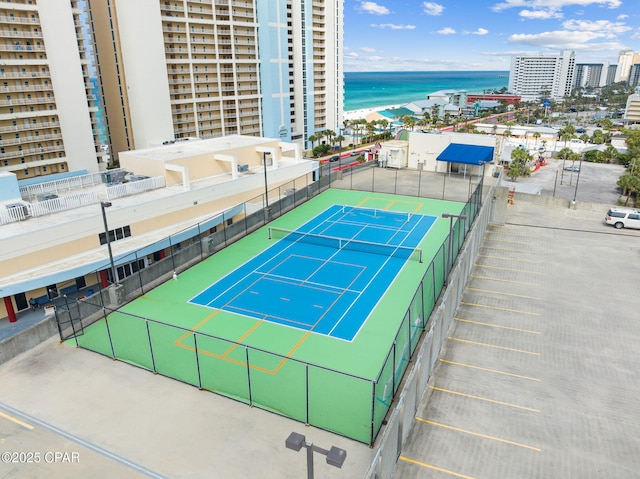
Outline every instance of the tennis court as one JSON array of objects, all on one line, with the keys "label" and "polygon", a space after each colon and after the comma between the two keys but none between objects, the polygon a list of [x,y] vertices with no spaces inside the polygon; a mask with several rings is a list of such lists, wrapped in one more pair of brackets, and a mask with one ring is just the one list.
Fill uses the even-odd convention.
[{"label": "tennis court", "polygon": [[192,303],[333,337],[350,341],[360,329],[371,311],[408,260],[421,261],[421,250],[416,248],[436,220],[434,216],[340,205],[333,205],[295,231],[269,227],[269,236],[275,244],[221,279],[191,300]]},{"label": "tennis court", "polygon": [[91,325],[76,339],[79,346],[184,382],[369,444],[374,440],[444,282],[450,221],[441,218],[442,212],[461,213],[469,205],[438,200],[373,193],[330,189],[212,256]]}]

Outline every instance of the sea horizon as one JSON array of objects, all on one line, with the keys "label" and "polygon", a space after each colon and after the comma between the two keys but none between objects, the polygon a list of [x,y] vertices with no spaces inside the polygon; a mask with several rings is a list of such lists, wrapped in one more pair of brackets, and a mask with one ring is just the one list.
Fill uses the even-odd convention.
[{"label": "sea horizon", "polygon": [[394,72],[345,72],[344,77],[345,84],[344,111],[350,111],[375,108],[383,106],[406,104],[414,101],[426,99],[428,95],[437,91],[449,89],[458,90],[465,90],[469,93],[482,93],[508,87],[509,71],[495,70],[483,70],[481,71],[438,71],[408,72],[404,71]]}]

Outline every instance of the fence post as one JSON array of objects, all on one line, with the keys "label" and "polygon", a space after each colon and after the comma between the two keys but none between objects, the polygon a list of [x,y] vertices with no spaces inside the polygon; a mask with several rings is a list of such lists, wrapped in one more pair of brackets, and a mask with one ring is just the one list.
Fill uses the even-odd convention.
[{"label": "fence post", "polygon": [[198,387],[201,391],[202,389],[202,383],[199,359],[197,341],[197,335],[195,331],[193,333],[194,347],[195,351],[196,363],[198,378]]},{"label": "fence post", "polygon": [[252,394],[251,383],[250,370],[249,355],[249,351],[247,346],[245,346],[246,365],[247,369],[248,387],[248,393],[249,405],[251,406],[253,405],[252,400]]},{"label": "fence post", "polygon": [[306,392],[305,390],[306,398],[306,413],[305,424],[309,426],[309,363],[305,363],[305,373],[306,377],[305,380],[305,384]]},{"label": "fence post", "polygon": [[[371,424],[370,437],[369,446],[372,446],[374,442],[375,428],[375,408],[376,402],[375,397],[376,381],[372,379],[371,383],[372,387],[372,394],[371,411],[370,426]],[[384,369],[384,364],[383,367]]]},{"label": "fence post", "polygon": [[147,332],[150,351],[152,362],[153,372],[157,374],[153,349],[152,342],[150,334],[149,322],[145,318],[145,323]]}]

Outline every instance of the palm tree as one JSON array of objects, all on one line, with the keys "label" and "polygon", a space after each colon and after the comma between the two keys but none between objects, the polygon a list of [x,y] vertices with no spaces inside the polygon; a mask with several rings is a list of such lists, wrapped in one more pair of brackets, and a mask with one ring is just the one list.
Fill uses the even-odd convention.
[{"label": "palm tree", "polygon": [[563,184],[563,180],[565,164],[566,161],[573,152],[571,149],[565,146],[565,147],[561,149],[558,153],[558,157],[563,159],[560,184],[562,185]]},{"label": "palm tree", "polygon": [[314,145],[317,140],[318,142],[318,138],[315,135],[311,135],[308,137],[308,141],[311,142],[312,150],[314,147]]},{"label": "palm tree", "polygon": [[403,117],[402,118],[403,126],[410,128],[413,132],[413,129],[416,123],[415,119],[411,115],[407,115]]},{"label": "palm tree", "polygon": [[535,140],[535,144],[534,148],[537,149],[537,147],[538,141],[541,135],[539,131],[534,131],[532,134]]},{"label": "palm tree", "polygon": [[368,134],[367,141],[368,142],[370,142],[376,130],[376,123],[374,122],[368,122],[365,126],[366,129]]}]

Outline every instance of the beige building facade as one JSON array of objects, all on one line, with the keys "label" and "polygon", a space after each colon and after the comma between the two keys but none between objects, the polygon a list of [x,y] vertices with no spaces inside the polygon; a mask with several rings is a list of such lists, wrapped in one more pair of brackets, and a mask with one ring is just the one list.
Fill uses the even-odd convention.
[{"label": "beige building facade", "polygon": [[39,1],[18,0],[0,4],[0,87],[3,93],[0,103],[0,172],[12,172],[20,179],[31,179],[55,173],[66,173],[70,171],[98,171],[100,151],[97,124],[98,102],[92,87],[90,67],[90,46],[86,42],[82,31],[83,23],[77,1],[61,0]]}]

